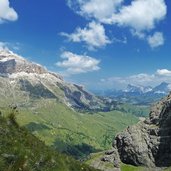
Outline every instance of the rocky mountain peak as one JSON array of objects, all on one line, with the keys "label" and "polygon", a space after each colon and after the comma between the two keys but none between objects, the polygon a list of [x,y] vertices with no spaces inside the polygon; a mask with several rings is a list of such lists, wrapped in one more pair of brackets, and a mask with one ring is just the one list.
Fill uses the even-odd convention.
[{"label": "rocky mountain peak", "polygon": [[123,91],[125,92],[136,93],[141,93],[139,94],[146,93],[152,91],[152,87],[148,86],[144,86],[136,85],[128,84],[127,88]]},{"label": "rocky mountain peak", "polygon": [[2,50],[0,53],[0,83],[6,82],[10,88],[12,85],[13,92],[17,91],[16,95],[17,94],[22,94],[24,91],[26,95],[27,94],[30,99],[40,98],[57,100],[69,107],[75,109],[87,111],[87,110],[96,111],[109,111],[115,108],[116,102],[111,100],[98,97],[92,94],[87,91],[81,86],[75,84],[69,83],[64,80],[62,76],[57,73],[54,73],[47,70],[42,66],[38,64],[31,62],[20,56],[10,51],[6,50]]},{"label": "rocky mountain peak", "polygon": [[10,74],[22,72],[29,73],[35,73],[40,74],[47,73],[47,70],[43,67],[38,64],[30,62],[22,57],[16,54],[11,51],[7,50],[1,50],[0,53],[0,73],[3,74]]},{"label": "rocky mountain peak", "polygon": [[163,92],[163,95],[165,92],[169,92],[171,89],[171,84],[170,84],[166,82],[162,82],[160,85],[156,86],[153,90],[155,92]]}]

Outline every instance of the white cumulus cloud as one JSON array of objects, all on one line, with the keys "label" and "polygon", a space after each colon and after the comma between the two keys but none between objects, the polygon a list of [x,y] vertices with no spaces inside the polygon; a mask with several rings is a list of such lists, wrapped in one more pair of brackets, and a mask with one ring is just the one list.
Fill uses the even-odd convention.
[{"label": "white cumulus cloud", "polygon": [[85,73],[93,71],[96,71],[100,69],[100,67],[98,66],[100,62],[100,60],[98,60],[89,56],[85,55],[81,55],[75,54],[71,52],[67,51],[66,51],[61,54],[61,58],[64,60],[55,64],[58,66],[66,69],[67,74],[76,74]]},{"label": "white cumulus cloud", "polygon": [[89,23],[85,28],[81,29],[80,27],[76,29],[76,31],[75,32],[70,34],[66,33],[61,33],[62,36],[66,36],[67,37],[69,41],[78,42],[84,42],[87,46],[89,49],[93,49],[97,48],[102,47],[110,43],[112,43],[106,35],[104,27],[100,24],[93,21],[94,22]]},{"label": "white cumulus cloud", "polygon": [[154,28],[155,28],[156,23],[163,19],[166,16],[167,8],[165,3],[164,0],[134,0],[130,5],[121,7],[118,13],[113,13],[113,16],[109,19],[103,21],[103,22],[111,24],[118,24],[122,26],[128,26],[140,32],[146,30],[150,30]]},{"label": "white cumulus cloud", "polygon": [[156,44],[151,43],[149,43],[154,41],[150,40],[149,34],[149,31],[154,31],[152,30],[156,29],[158,23],[162,21],[166,16],[167,12],[167,7],[165,1],[166,0],[132,0],[129,4],[125,4],[126,0],[72,0],[68,0],[68,3],[71,8],[74,8],[74,11],[88,19],[94,19],[103,24],[107,24],[114,25],[121,27],[126,27],[131,30],[131,32],[139,38],[143,40],[147,40],[148,41],[150,46],[155,47],[159,46],[158,44],[162,45],[161,44],[161,41]]},{"label": "white cumulus cloud", "polygon": [[16,11],[11,7],[10,8],[10,4],[9,0],[0,0],[0,23],[3,23],[5,21],[14,21],[18,19],[18,15]]},{"label": "white cumulus cloud", "polygon": [[171,70],[165,69],[158,69],[157,71],[151,74],[143,73],[132,75],[124,77],[112,77],[104,79],[105,78],[101,79],[101,83],[98,85],[100,86],[108,88],[116,88],[121,89],[119,88],[124,88],[129,84],[137,85],[148,86],[155,86],[161,83],[162,82],[166,82],[171,83]]},{"label": "white cumulus cloud", "polygon": [[124,0],[104,0],[106,1],[102,0],[90,0],[88,1],[82,1],[80,8],[80,14],[83,15],[90,17],[93,17],[99,20],[100,21],[102,21],[104,19],[111,18],[113,13],[117,11],[115,10],[122,4],[120,3]]},{"label": "white cumulus cloud", "polygon": [[156,73],[158,74],[156,75],[162,76],[171,77],[171,71],[167,69],[158,69]]},{"label": "white cumulus cloud", "polygon": [[160,46],[164,44],[164,40],[163,33],[159,32],[155,32],[154,35],[150,36],[147,38],[149,45],[153,48]]},{"label": "white cumulus cloud", "polygon": [[[132,0],[130,5],[124,5],[124,0],[74,0],[70,0],[69,4],[76,4],[76,1],[79,6],[78,13],[85,16],[86,17],[92,17],[98,20],[99,22],[107,24],[117,24],[123,26],[128,26],[135,29],[136,30],[140,31],[152,29],[154,28],[156,23],[163,19],[166,15],[167,11],[167,7],[164,0]],[[69,6],[72,7],[71,5]]]}]

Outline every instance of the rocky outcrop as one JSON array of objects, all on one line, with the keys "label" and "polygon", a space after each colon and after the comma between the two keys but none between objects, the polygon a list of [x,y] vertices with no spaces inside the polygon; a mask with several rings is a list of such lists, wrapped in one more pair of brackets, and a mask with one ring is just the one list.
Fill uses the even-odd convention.
[{"label": "rocky outcrop", "polygon": [[106,154],[105,158],[110,160],[114,165],[118,165],[118,161],[122,161],[124,163],[133,165],[138,166],[145,166],[153,168],[154,167],[166,167],[171,166],[171,94],[159,102],[152,108],[149,118],[142,122],[142,121],[136,125],[129,127],[123,132],[117,135],[113,143],[113,150],[110,154]]},{"label": "rocky outcrop", "polygon": [[0,60],[0,72],[1,74],[5,74],[9,73],[10,74],[15,72],[16,63],[14,59],[11,59],[7,61],[3,61],[1,62]]},{"label": "rocky outcrop", "polygon": [[47,73],[47,70],[43,67],[35,63],[30,62],[19,56],[15,54],[10,51],[5,50],[1,50],[3,51],[0,51],[0,73],[3,74],[9,74],[21,72],[31,73],[35,73],[40,74]]},{"label": "rocky outcrop", "polygon": [[17,63],[15,67],[15,72],[22,72],[31,73],[35,73],[40,74],[47,73],[46,69],[37,64],[32,63],[28,64],[23,62],[24,63],[20,64]]}]

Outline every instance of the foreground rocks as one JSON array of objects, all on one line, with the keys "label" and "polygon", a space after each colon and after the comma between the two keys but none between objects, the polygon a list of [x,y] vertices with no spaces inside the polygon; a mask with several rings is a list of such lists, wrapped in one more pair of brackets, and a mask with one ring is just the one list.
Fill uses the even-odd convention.
[{"label": "foreground rocks", "polygon": [[112,162],[115,167],[119,167],[120,163],[122,162],[126,164],[129,164],[137,166],[144,166],[152,168],[158,167],[162,168],[163,167],[167,167],[171,166],[171,94],[156,104],[151,110],[149,118],[144,121],[141,121],[137,124],[133,126],[129,127],[123,132],[117,135],[113,143],[113,150],[106,153],[106,156],[102,158],[103,161]]}]

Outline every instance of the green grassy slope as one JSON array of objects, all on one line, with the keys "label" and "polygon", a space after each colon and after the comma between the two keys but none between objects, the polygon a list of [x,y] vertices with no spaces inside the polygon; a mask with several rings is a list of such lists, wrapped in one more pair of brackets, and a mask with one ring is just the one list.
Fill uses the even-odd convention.
[{"label": "green grassy slope", "polygon": [[136,105],[125,103],[124,105],[124,103],[119,105],[115,108],[118,110],[125,113],[130,113],[138,117],[148,117],[149,115],[150,110],[150,106]]},{"label": "green grassy slope", "polygon": [[[10,103],[10,105],[17,105],[20,113],[17,117],[18,121],[21,126],[25,126],[29,130],[35,135],[45,142],[48,146],[55,146],[59,151],[68,153],[76,157],[76,158],[85,157],[90,153],[111,148],[111,144],[115,134],[121,131],[129,125],[131,125],[137,122],[138,118],[132,115],[134,107],[131,107],[131,110],[124,106],[123,108],[114,111],[103,113],[86,113],[76,112],[69,108],[66,104],[68,104],[68,101],[66,101],[65,92],[67,87],[70,88],[71,93],[70,98],[78,94],[80,88],[64,82],[60,83],[54,80],[56,78],[49,76],[47,80],[45,77],[39,76],[37,79],[37,76],[32,76],[34,77],[28,75],[26,78],[20,77],[12,81],[6,78],[0,78],[0,85],[2,89],[0,91],[0,109],[3,110],[3,108],[8,107]],[[87,93],[85,92],[80,98],[79,102],[84,102],[86,105],[87,101],[84,97]],[[95,96],[94,99],[100,101]],[[104,102],[101,98],[100,103]],[[78,100],[78,96],[76,99]]]},{"label": "green grassy slope", "polygon": [[23,126],[27,127],[31,132],[45,142],[47,145],[54,146],[60,151],[65,152],[74,156],[77,158],[84,157],[90,153],[111,148],[111,144],[115,134],[127,127],[128,125],[132,125],[138,121],[137,117],[134,116],[128,113],[124,113],[119,111],[113,111],[104,113],[102,112],[92,114],[84,113],[80,113],[73,110],[58,102],[51,100],[39,100],[30,105],[33,107],[31,107],[20,109],[20,113],[17,117],[18,122]]},{"label": "green grassy slope", "polygon": [[6,119],[0,116],[0,170],[3,171],[39,171],[82,171],[80,170],[87,171],[95,171],[95,169],[91,168],[90,167],[80,163],[71,158],[56,152],[55,150],[51,149],[44,144],[44,143],[34,136],[32,135],[24,128],[19,127],[17,123],[15,121],[15,117],[12,112],[8,118],[9,119]]}]

